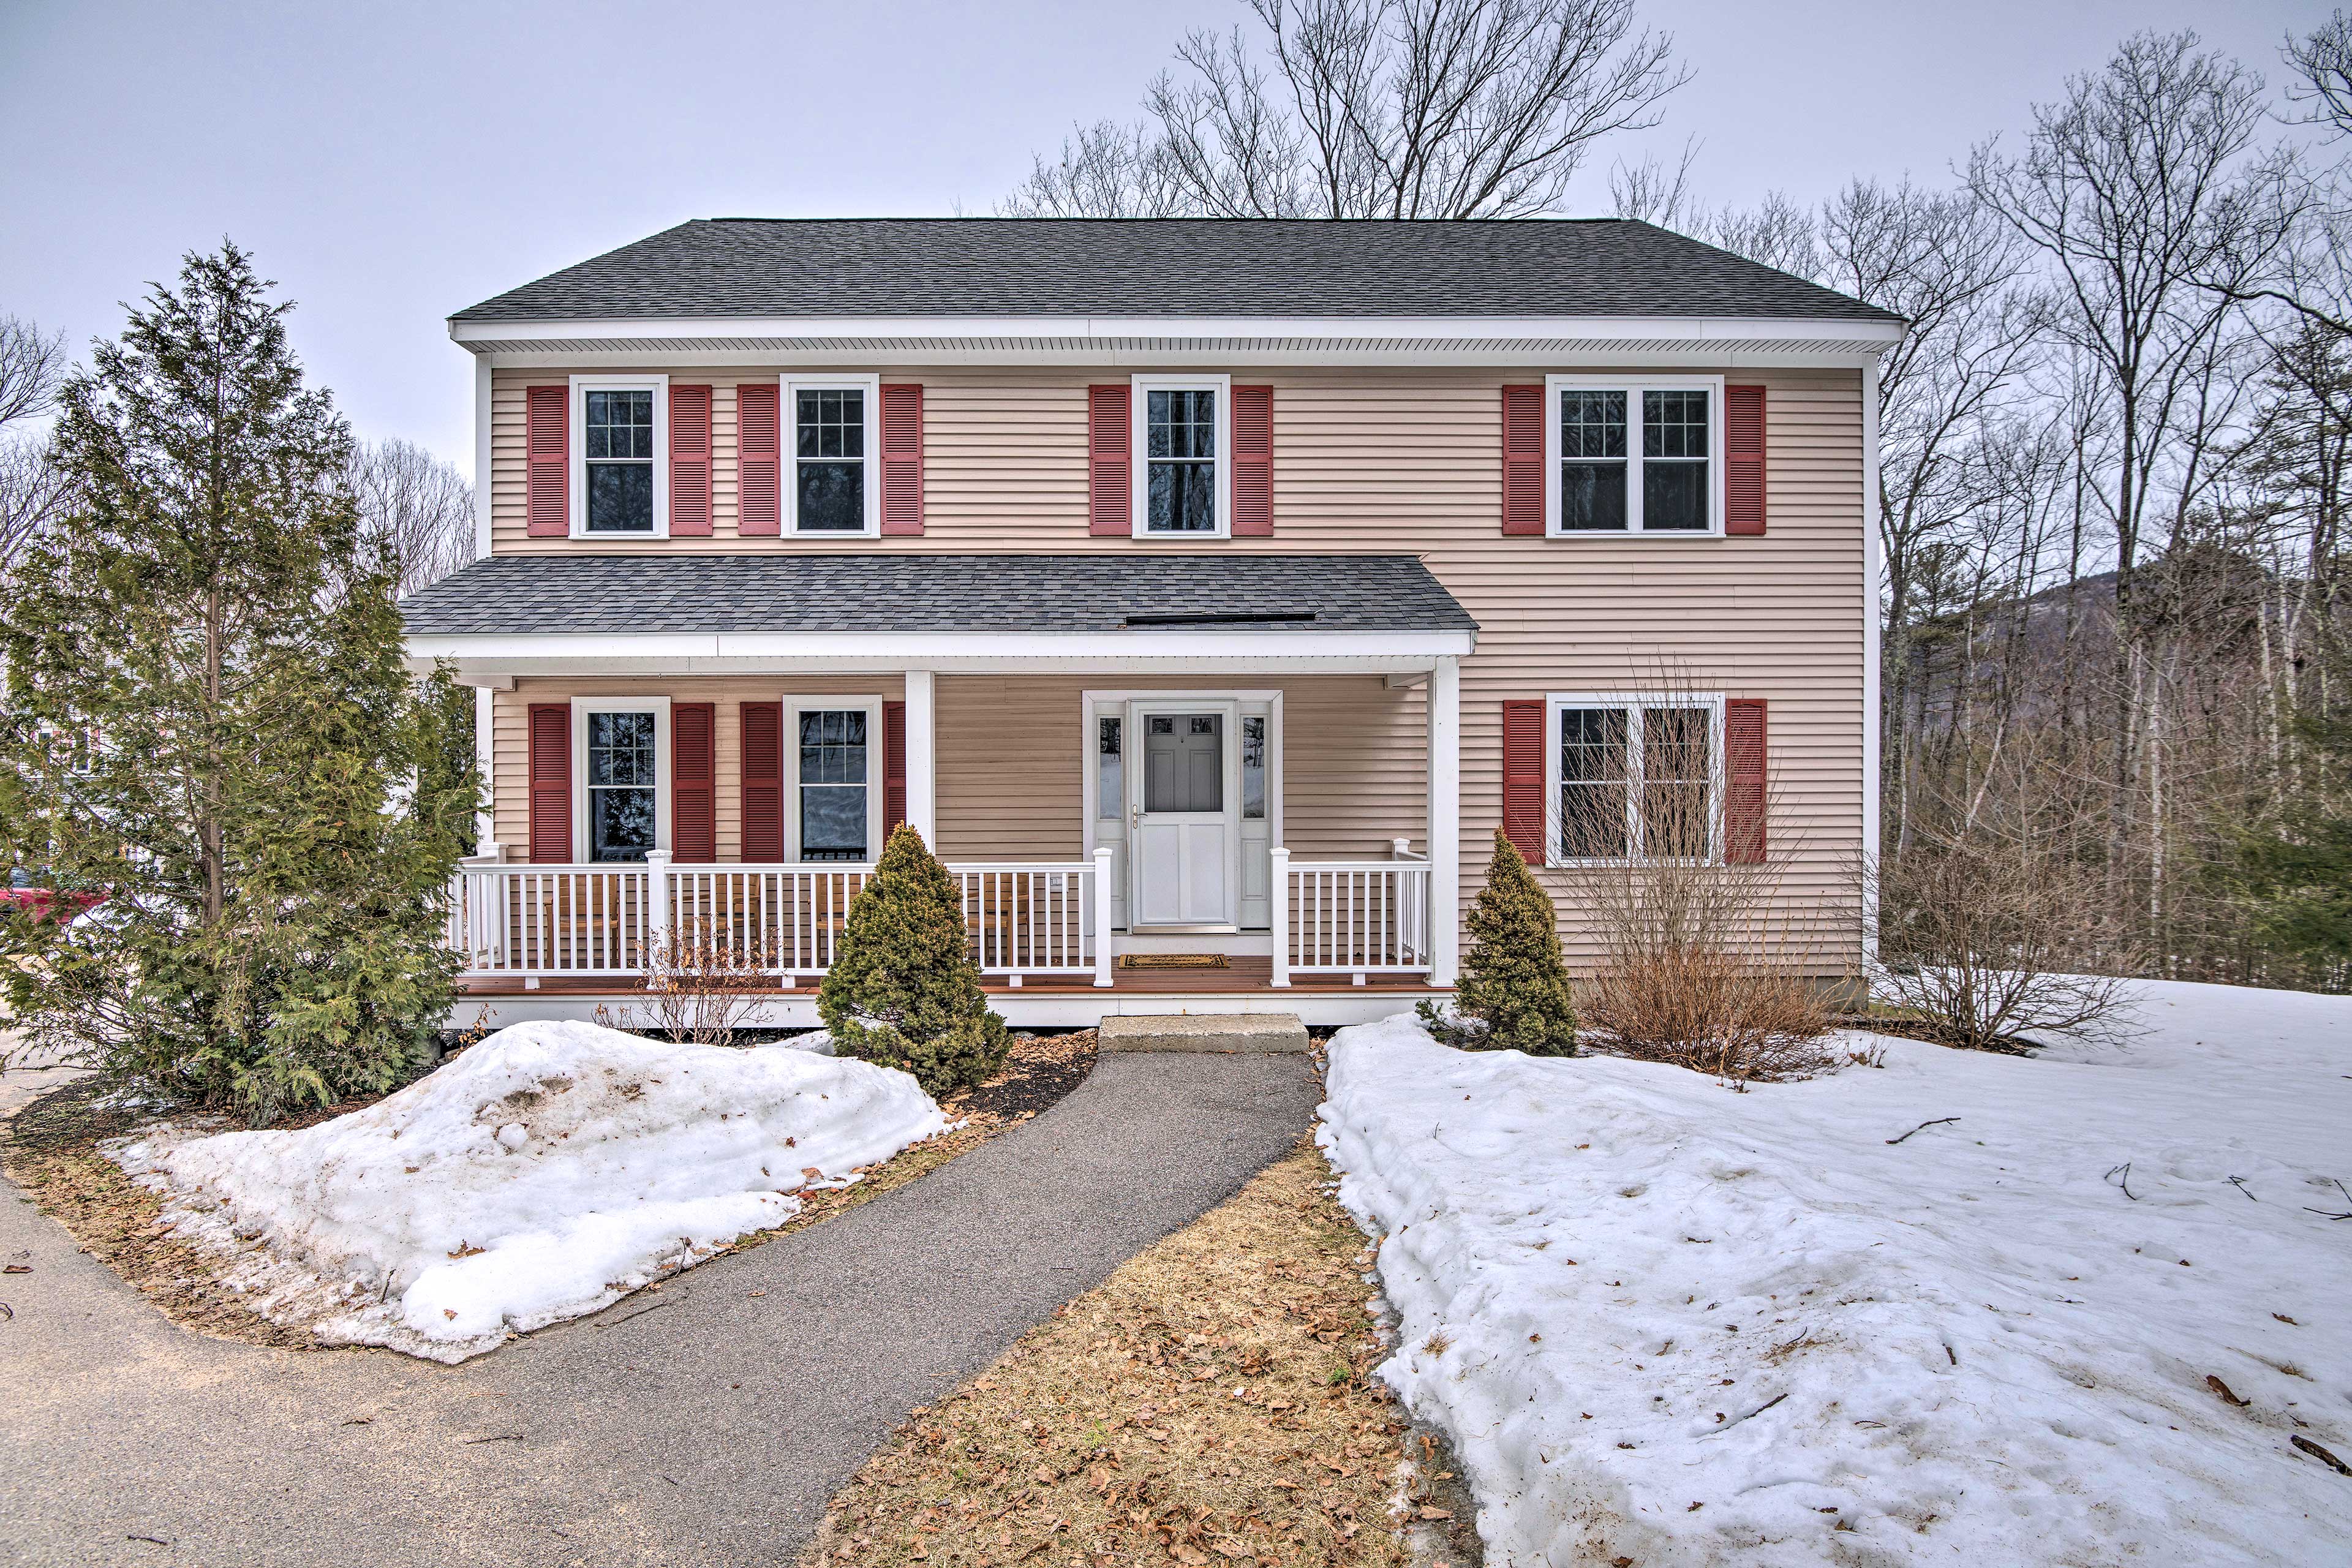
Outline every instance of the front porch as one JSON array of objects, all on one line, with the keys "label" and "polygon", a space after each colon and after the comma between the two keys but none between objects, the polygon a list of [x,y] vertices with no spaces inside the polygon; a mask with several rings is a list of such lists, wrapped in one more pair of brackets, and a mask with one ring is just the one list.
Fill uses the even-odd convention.
[{"label": "front porch", "polygon": [[[562,558],[483,563],[409,608],[411,659],[446,664],[478,690],[478,752],[492,786],[480,849],[452,879],[447,941],[463,957],[465,1007],[491,1006],[493,1020],[611,1010],[645,994],[655,956],[675,941],[717,946],[764,980],[763,1022],[814,1025],[813,999],[851,905],[896,823],[918,828],[958,882],[974,956],[999,1009],[1014,1024],[1088,1024],[1107,1012],[1286,1010],[1326,1023],[1378,1016],[1451,986],[1458,939],[1459,661],[1475,645],[1475,626],[1419,563],[1407,557]],[[563,578],[581,595],[558,632],[518,629],[517,592],[545,598]],[[935,624],[960,618],[958,631],[874,632],[873,626]],[[730,630],[793,618],[824,629]]]}]

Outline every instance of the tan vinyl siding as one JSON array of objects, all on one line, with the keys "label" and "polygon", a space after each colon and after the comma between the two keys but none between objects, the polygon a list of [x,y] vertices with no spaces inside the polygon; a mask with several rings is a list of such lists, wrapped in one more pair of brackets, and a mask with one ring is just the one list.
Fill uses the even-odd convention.
[{"label": "tan vinyl siding", "polygon": [[[1481,625],[1477,653],[1463,666],[1463,868],[1465,895],[1476,886],[1500,811],[1500,703],[1554,692],[1643,689],[1669,673],[1698,688],[1769,700],[1776,844],[1803,843],[1790,883],[1793,908],[1839,895],[1864,825],[1864,568],[1861,378],[1855,370],[1727,370],[1731,382],[1767,386],[1769,531],[1764,539],[1507,538],[1500,533],[1500,386],[1541,380],[1540,372],[1360,367],[1243,369],[1236,378],[1275,386],[1275,536],[1263,540],[1167,542],[1090,538],[1086,521],[1086,386],[1127,378],[1122,368],[875,366],[883,378],[925,384],[926,532],[920,539],[744,540],[735,537],[735,384],[775,373],[668,367],[676,379],[714,384],[714,538],[670,542],[528,540],[523,534],[522,389],[569,373],[499,370],[493,397],[493,547],[498,551],[946,552],[1226,551],[1417,553]],[[940,677],[940,827],[950,854],[1076,852],[1078,689],[1143,685],[1122,677],[992,680]],[[1419,838],[1421,694],[1402,691],[1325,705],[1292,681],[1286,837],[1298,854],[1349,853],[1399,832]],[[721,848],[732,843],[733,718],[721,711]],[[1003,742],[1014,718],[1040,748],[1001,767],[974,752],[974,742]],[[500,837],[517,843],[520,795],[500,782]],[[520,710],[502,695],[500,748],[520,747]],[[985,686],[1005,705],[950,703],[950,690]],[[1362,813],[1355,826],[1317,837],[1347,809]]]},{"label": "tan vinyl siding", "polygon": [[1094,763],[1083,729],[1083,695],[1087,690],[1244,689],[1283,692],[1284,840],[1300,858],[1385,857],[1391,837],[1407,837],[1420,849],[1426,837],[1424,693],[1417,689],[1391,690],[1379,676],[1231,679],[941,676],[936,680],[938,825],[940,854],[951,859],[1075,859],[1087,852],[1083,813],[1084,769]]},{"label": "tan vinyl siding", "polygon": [[[715,705],[715,807],[718,858],[724,862],[740,858],[740,703],[775,700],[783,696],[857,696],[898,700],[903,694],[903,682],[898,676],[824,676],[798,677],[787,684],[771,677],[520,678],[512,689],[493,692],[491,773],[494,835],[509,860],[529,859],[529,783],[526,728],[529,704],[578,700],[587,698],[667,697],[675,703],[709,701]],[[663,810],[668,812],[667,779],[663,780]]]}]

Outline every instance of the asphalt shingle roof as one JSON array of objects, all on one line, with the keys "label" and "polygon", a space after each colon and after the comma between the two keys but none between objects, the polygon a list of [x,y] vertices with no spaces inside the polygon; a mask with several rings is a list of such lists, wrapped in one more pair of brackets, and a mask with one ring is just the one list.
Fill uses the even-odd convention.
[{"label": "asphalt shingle roof", "polygon": [[1382,555],[1179,554],[1122,552],[1085,554],[592,554],[497,556],[476,562],[401,603],[409,635],[858,632],[1047,634],[1238,630],[1474,632],[1477,625],[1415,557]]},{"label": "asphalt shingle roof", "polygon": [[1160,219],[719,219],[693,220],[559,271],[457,313],[455,321],[743,317],[1042,316],[1368,317],[1725,317],[1894,322],[1893,315],[1804,280],[1647,224],[1631,220],[1382,221]]}]

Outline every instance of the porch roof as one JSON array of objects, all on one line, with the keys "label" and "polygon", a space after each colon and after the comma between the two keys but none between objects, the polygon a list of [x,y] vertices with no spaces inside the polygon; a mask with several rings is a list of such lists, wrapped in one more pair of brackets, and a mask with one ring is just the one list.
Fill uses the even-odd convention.
[{"label": "porch roof", "polygon": [[401,603],[411,638],[565,634],[610,638],[618,634],[959,634],[1031,637],[1146,635],[1433,633],[1475,634],[1477,624],[1415,557],[1393,555],[1173,554],[1118,552],[1073,555],[864,553],[727,555],[671,553],[510,555],[481,559]]}]

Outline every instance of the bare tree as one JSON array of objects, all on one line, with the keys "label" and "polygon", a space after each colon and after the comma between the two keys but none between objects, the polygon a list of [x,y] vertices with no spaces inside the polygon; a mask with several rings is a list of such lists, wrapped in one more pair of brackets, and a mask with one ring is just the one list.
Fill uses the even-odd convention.
[{"label": "bare tree", "polygon": [[23,543],[56,509],[64,486],[48,461],[47,437],[9,427],[48,413],[67,367],[62,333],[44,335],[36,325],[12,316],[0,317],[0,570],[13,562]]},{"label": "bare tree", "polygon": [[62,332],[45,336],[35,324],[12,316],[0,316],[0,429],[22,418],[37,416],[48,410],[67,368]]},{"label": "bare tree", "polygon": [[459,569],[475,558],[475,523],[473,489],[456,468],[413,443],[395,438],[355,446],[349,474],[367,531],[388,539],[401,566],[400,593],[405,595]]},{"label": "bare tree", "polygon": [[2304,109],[2303,122],[2325,128],[2336,138],[2352,137],[2352,22],[2340,8],[2331,14],[2330,20],[2303,37],[2289,37],[2283,54],[2296,79],[2286,89],[2289,101]]},{"label": "bare tree", "polygon": [[1671,35],[1635,30],[1634,0],[1249,0],[1264,37],[1193,32],[1177,50],[1188,78],[1164,74],[1150,88],[1140,125],[1080,128],[1055,163],[1039,159],[1029,180],[999,207],[1005,216],[1196,216],[1263,217],[1454,218],[1525,216],[1557,209],[1591,146],[1612,133],[1654,125],[1663,99],[1687,79],[1671,61]]}]

